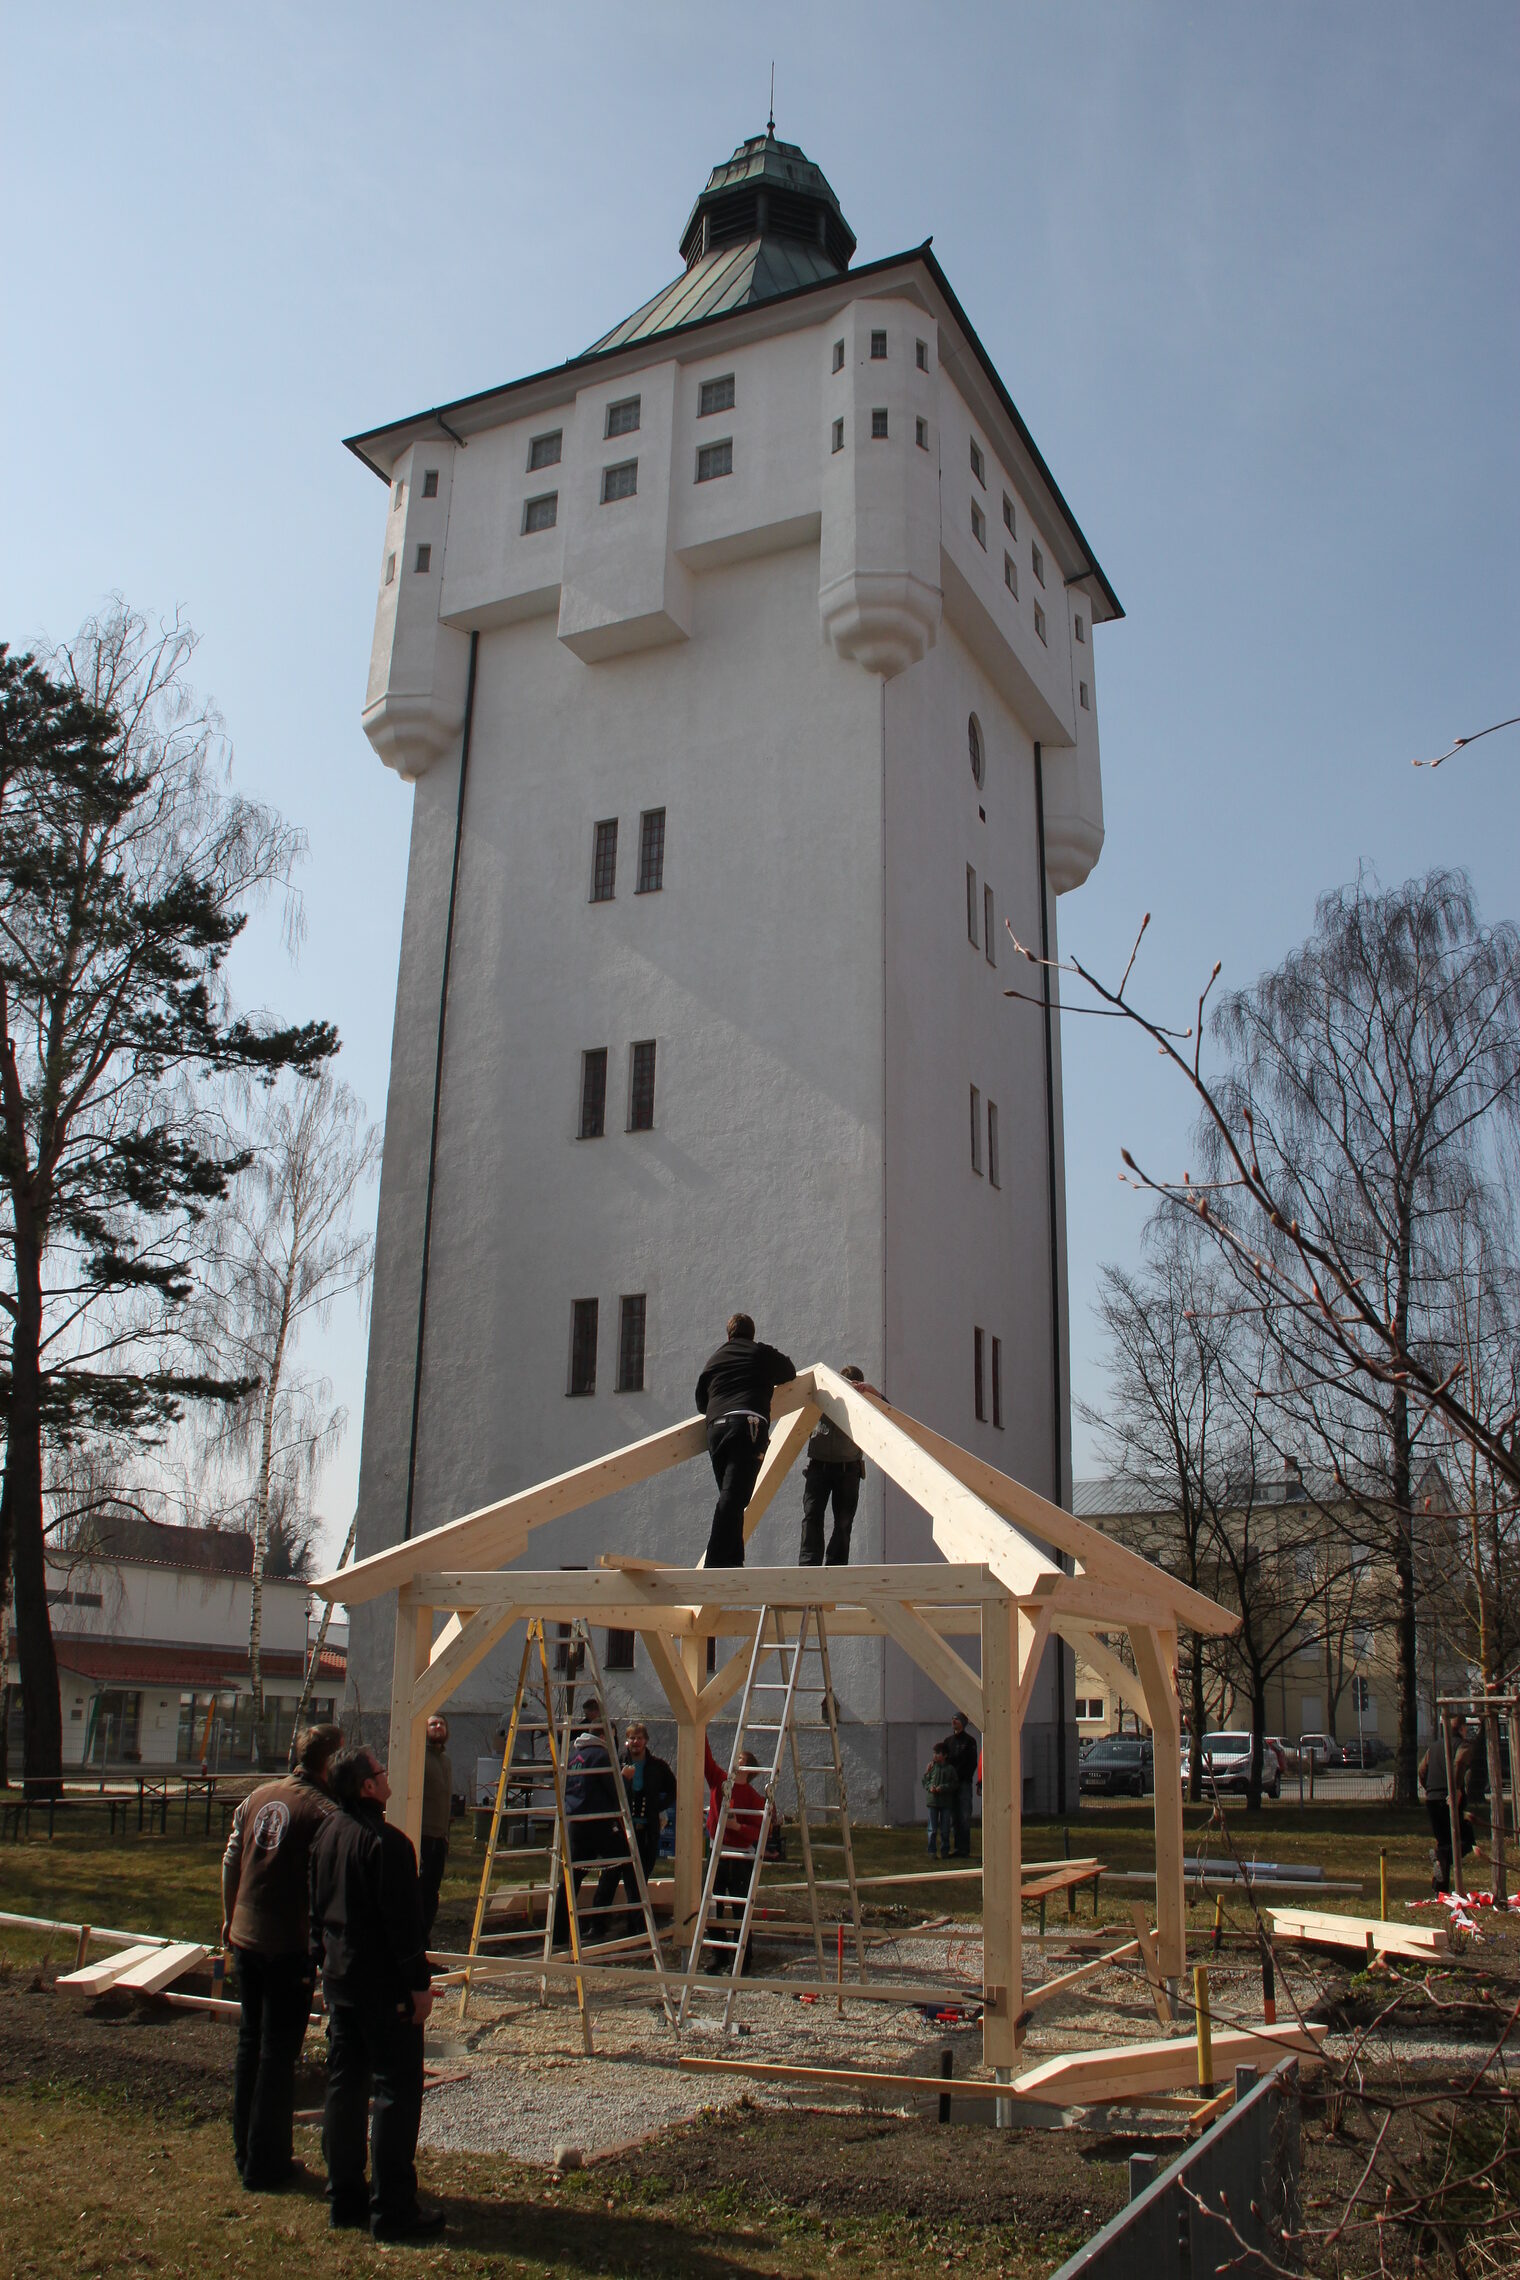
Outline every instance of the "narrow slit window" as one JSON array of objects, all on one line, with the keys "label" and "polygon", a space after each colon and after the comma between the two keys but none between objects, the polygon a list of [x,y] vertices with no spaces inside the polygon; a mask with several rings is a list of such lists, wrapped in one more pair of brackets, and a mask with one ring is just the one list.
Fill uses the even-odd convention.
[{"label": "narrow slit window", "polygon": [[973,1084],[970,1088],[970,1121],[971,1161],[973,1172],[979,1176],[982,1172],[981,1129],[981,1095],[978,1087]]},{"label": "narrow slit window", "polygon": [[971,504],[971,524],[973,535],[979,545],[985,550],[986,546],[986,527],[985,514],[974,500]]},{"label": "narrow slit window", "polygon": [[1085,710],[1090,710],[1090,693],[1088,683],[1083,679],[1079,684],[1079,700],[1081,708]]},{"label": "narrow slit window", "polygon": [[591,902],[614,900],[618,830],[618,818],[597,821],[594,831],[593,865]]},{"label": "narrow slit window", "polygon": [[994,892],[990,885],[985,885],[983,893],[983,917],[984,921],[983,942],[986,960],[991,965],[996,966],[996,948]]},{"label": "narrow slit window", "polygon": [[843,451],[845,438],[845,420],[841,417],[835,419],[832,424],[831,439],[831,452],[836,454]]},{"label": "narrow slit window", "polygon": [[970,766],[976,786],[982,788],[985,778],[985,754],[982,734],[977,716],[973,713],[968,716],[968,745]]},{"label": "narrow slit window", "polygon": [[404,502],[405,492],[405,485],[404,481],[399,480],[394,484],[392,501],[393,509],[399,511]]},{"label": "narrow slit window", "polygon": [[978,1421],[986,1421],[984,1373],[984,1353],[985,1341],[983,1329],[978,1325],[974,1330],[974,1413]]},{"label": "narrow slit window", "polygon": [[1084,644],[1086,640],[1086,633],[1085,622],[1081,613],[1076,613],[1074,620],[1074,638],[1078,644]]},{"label": "narrow slit window", "polygon": [[1045,613],[1042,607],[1037,601],[1034,608],[1035,629],[1038,637],[1044,643],[1048,643],[1047,629]]},{"label": "narrow slit window", "polygon": [[656,1054],[656,1040],[645,1040],[633,1043],[630,1054],[630,1078],[628,1130],[634,1132],[651,1130],[654,1125]]},{"label": "narrow slit window", "polygon": [[700,483],[731,475],[733,468],[733,451],[732,438],[699,447],[697,452],[695,480]]},{"label": "narrow slit window", "polygon": [[645,1362],[646,1294],[625,1294],[620,1298],[617,1391],[624,1392],[644,1390]]},{"label": "narrow slit window", "polygon": [[929,448],[929,438],[928,423],[926,419],[918,417],[915,422],[915,440],[918,447],[927,452]]},{"label": "narrow slit window", "polygon": [[1004,572],[1005,584],[1012,595],[1017,599],[1019,591],[1018,583],[1017,566],[1012,555],[1005,551],[1004,558]]},{"label": "narrow slit window", "polygon": [[698,417],[707,417],[733,408],[735,400],[735,376],[730,374],[704,381],[700,384]]},{"label": "narrow slit window", "polygon": [[528,471],[534,471],[560,464],[562,453],[562,430],[557,429],[533,437],[530,442],[528,461]]},{"label": "narrow slit window", "polygon": [[1003,1429],[1001,1338],[993,1336],[991,1340],[991,1371],[992,1421],[996,1429]]},{"label": "narrow slit window", "polygon": [[594,1395],[596,1387],[599,1300],[593,1297],[573,1300],[572,1305],[571,1347],[568,1395],[573,1397]]},{"label": "narrow slit window", "polygon": [[637,459],[604,467],[602,475],[601,500],[604,504],[634,497],[637,491]]},{"label": "narrow slit window", "polygon": [[986,487],[985,460],[981,449],[974,437],[970,441],[970,464],[974,476],[982,487]]},{"label": "narrow slit window", "polygon": [[997,1105],[989,1099],[987,1106],[987,1176],[991,1187],[1000,1188],[999,1134]]},{"label": "narrow slit window", "polygon": [[609,438],[639,431],[640,425],[641,397],[637,395],[611,403],[607,408],[604,435]]},{"label": "narrow slit window", "polygon": [[578,1136],[582,1140],[604,1136],[608,1055],[607,1048],[585,1049],[582,1054],[580,1117]]},{"label": "narrow slit window", "polygon": [[438,469],[429,469],[424,472],[422,496],[425,500],[438,497],[439,473]]},{"label": "narrow slit window", "polygon": [[1005,490],[1002,501],[1004,526],[1012,537],[1017,535],[1015,505],[1011,496]]},{"label": "narrow slit window", "polygon": [[924,373],[930,370],[928,344],[920,338],[916,343],[916,368]]},{"label": "narrow slit window", "polygon": [[888,408],[878,407],[872,409],[872,439],[888,439],[889,433]]},{"label": "narrow slit window", "polygon": [[974,866],[966,864],[966,903],[968,938],[974,946],[978,943],[978,919],[977,880]]},{"label": "narrow slit window", "polygon": [[552,529],[557,525],[557,491],[529,499],[525,503],[523,522],[523,534],[527,535]]},{"label": "narrow slit window", "polygon": [[870,338],[870,355],[872,360],[885,360],[888,356],[886,330],[872,330]]},{"label": "narrow slit window", "polygon": [[639,895],[662,891],[666,824],[666,810],[662,807],[641,813],[638,874],[636,890]]},{"label": "narrow slit window", "polygon": [[606,1634],[606,1649],[603,1667],[607,1670],[632,1671],[635,1667],[635,1655],[636,1633],[631,1630],[609,1628]]},{"label": "narrow slit window", "polygon": [[1043,587],[1045,583],[1045,569],[1043,553],[1039,545],[1032,542],[1031,547],[1031,561],[1033,573],[1038,583]]},{"label": "narrow slit window", "polygon": [[395,552],[391,552],[386,559],[385,577],[384,581],[387,586],[395,582],[397,558]]},{"label": "narrow slit window", "polygon": [[414,564],[415,572],[422,574],[430,572],[431,560],[431,544],[424,543],[417,545]]}]

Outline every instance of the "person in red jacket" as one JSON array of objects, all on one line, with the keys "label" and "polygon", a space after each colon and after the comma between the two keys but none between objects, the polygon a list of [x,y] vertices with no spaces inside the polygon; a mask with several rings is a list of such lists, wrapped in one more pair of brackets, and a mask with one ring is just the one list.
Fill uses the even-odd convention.
[{"label": "person in red jacket", "polygon": [[[753,1753],[745,1750],[738,1757],[729,1798],[729,1811],[715,1883],[715,1918],[734,1927],[727,1943],[714,1943],[720,1963],[728,1961],[743,1918],[744,1903],[753,1871],[753,1856],[763,1841],[767,1818],[767,1797],[742,1775],[757,1766]],[[709,1740],[704,1739],[705,1775],[710,1793],[706,1823],[709,1840],[716,1843],[724,1788],[729,1776],[715,1757]],[[751,1954],[746,1941],[741,1969],[747,1973],[751,1967]]]}]

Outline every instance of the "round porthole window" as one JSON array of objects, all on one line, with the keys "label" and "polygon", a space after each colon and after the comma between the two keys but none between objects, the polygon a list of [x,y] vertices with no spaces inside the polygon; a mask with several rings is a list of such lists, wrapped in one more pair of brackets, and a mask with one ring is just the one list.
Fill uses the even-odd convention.
[{"label": "round porthole window", "polygon": [[970,764],[974,780],[979,789],[983,786],[985,778],[985,760],[983,738],[978,719],[974,713],[969,716],[968,727],[968,737]]}]

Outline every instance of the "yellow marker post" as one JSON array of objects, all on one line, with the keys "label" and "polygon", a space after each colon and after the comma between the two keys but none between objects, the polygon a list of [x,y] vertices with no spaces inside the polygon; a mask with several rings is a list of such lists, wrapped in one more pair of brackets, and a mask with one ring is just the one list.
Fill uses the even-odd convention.
[{"label": "yellow marker post", "polygon": [[1193,1973],[1197,2052],[1198,2087],[1202,2094],[1211,2094],[1214,2089],[1209,1986],[1207,1965],[1197,1964]]},{"label": "yellow marker post", "polygon": [[1380,1918],[1385,1921],[1388,1919],[1388,1888],[1387,1855],[1386,1847],[1381,1847],[1379,1854],[1379,1874]]}]

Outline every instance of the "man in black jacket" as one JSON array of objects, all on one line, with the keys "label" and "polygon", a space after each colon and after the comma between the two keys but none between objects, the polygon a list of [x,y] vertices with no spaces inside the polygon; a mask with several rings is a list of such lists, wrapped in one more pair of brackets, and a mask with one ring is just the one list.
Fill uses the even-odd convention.
[{"label": "man in black jacket", "polygon": [[792,1361],[776,1348],[756,1341],[753,1319],[739,1312],[728,1319],[726,1340],[707,1361],[696,1386],[696,1406],[705,1413],[709,1453],[719,1491],[705,1558],[706,1567],[744,1567],[743,1518],[759,1474],[769,1436],[771,1400],[774,1389],[789,1382],[797,1375]]},{"label": "man in black jacket", "polygon": [[[848,1564],[851,1534],[865,1470],[864,1457],[848,1435],[828,1418],[821,1418],[809,1440],[804,1478],[803,1513],[799,1565]],[[846,1366],[840,1375],[855,1384],[864,1384],[863,1372],[854,1364]],[[824,1522],[832,1499],[833,1525],[825,1555]]]},{"label": "man in black jacket", "polygon": [[[627,1725],[622,1766],[622,1775],[641,1866],[646,1882],[652,1876],[658,1852],[663,1813],[677,1800],[677,1781],[670,1764],[649,1749],[647,1727],[637,1719]],[[625,1890],[630,1911],[623,1925],[624,1938],[639,1938],[645,1929],[639,1903],[637,1880],[631,1857],[599,1882],[597,1898],[601,1900],[603,1883],[610,1881],[606,1896],[609,1904],[615,1901],[620,1884]]]},{"label": "man in black jacket", "polygon": [[[373,1752],[360,1746],[337,1754],[327,1782],[337,1807],[312,1845],[310,1860],[310,1926],[314,1964],[321,1969],[329,2018],[329,2061],[323,2136],[333,2227],[368,2227],[378,2240],[424,2239],[443,2231],[443,2213],[419,2205],[414,2161],[423,2093],[423,2027],[432,2007],[431,1972],[426,1955],[416,1858],[410,1839],[383,1818],[390,1791],[386,1773]],[[373,2088],[369,2187],[365,2180],[365,2135]]]},{"label": "man in black jacket", "polygon": [[965,1858],[970,1857],[973,1791],[980,1755],[976,1740],[969,1730],[965,1713],[956,1712],[953,1717],[951,1733],[943,1743],[947,1758],[957,1775],[959,1785],[954,1796],[955,1856]]},{"label": "man in black jacket", "polygon": [[[582,1882],[589,1868],[599,1869],[589,1922],[577,1922],[583,1946],[606,1939],[607,1914],[628,1857],[627,1839],[621,1816],[611,1758],[601,1728],[602,1713],[598,1701],[588,1701],[565,1764],[564,1791],[569,1853],[568,1876],[577,1905]],[[551,1945],[569,1941],[569,1915],[563,1880],[555,1896]]]}]

